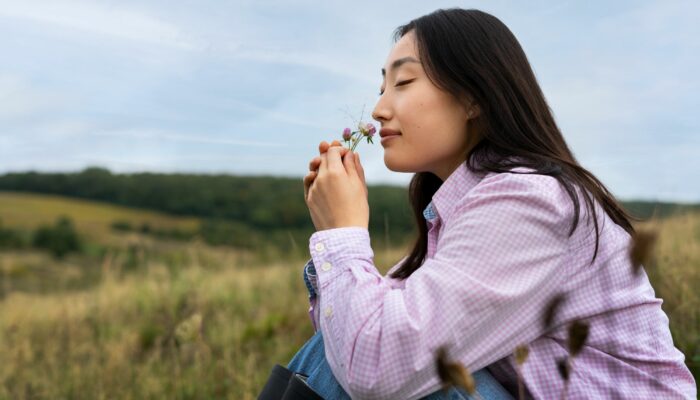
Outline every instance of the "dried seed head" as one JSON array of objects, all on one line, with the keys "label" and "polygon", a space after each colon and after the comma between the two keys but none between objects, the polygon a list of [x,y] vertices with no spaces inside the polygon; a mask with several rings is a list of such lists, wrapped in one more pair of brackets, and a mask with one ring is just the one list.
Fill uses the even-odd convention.
[{"label": "dried seed head", "polygon": [[588,323],[582,321],[576,320],[569,326],[568,335],[568,343],[570,354],[574,357],[579,354],[586,342],[589,332],[589,327]]},{"label": "dried seed head", "polygon": [[180,343],[195,342],[201,338],[202,332],[202,316],[200,313],[196,313],[191,316],[178,324],[176,328],[174,333],[176,340]]},{"label": "dried seed head", "polygon": [[522,366],[526,361],[528,357],[529,353],[529,349],[527,345],[520,345],[516,347],[514,354],[517,365]]},{"label": "dried seed head", "polygon": [[633,235],[629,253],[630,259],[634,273],[638,273],[641,271],[641,267],[649,262],[657,237],[657,232],[653,230],[641,230],[643,231],[638,231]]},{"label": "dried seed head", "polygon": [[568,381],[570,374],[569,367],[568,358],[564,357],[562,358],[557,359],[556,363],[559,374],[564,381]]},{"label": "dried seed head", "polygon": [[559,293],[552,298],[545,309],[542,320],[545,331],[551,328],[557,313],[566,298],[565,293]]},{"label": "dried seed head", "polygon": [[446,389],[452,386],[458,386],[463,388],[470,394],[474,394],[476,386],[474,379],[468,370],[468,369],[458,362],[450,362],[447,357],[447,351],[445,346],[441,346],[436,353],[436,358],[438,375],[443,385],[443,389]]}]

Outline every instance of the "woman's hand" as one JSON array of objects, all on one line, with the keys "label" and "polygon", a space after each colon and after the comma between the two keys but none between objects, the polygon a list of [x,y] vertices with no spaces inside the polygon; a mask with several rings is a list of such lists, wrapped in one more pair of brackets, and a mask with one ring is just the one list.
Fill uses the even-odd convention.
[{"label": "woman's hand", "polygon": [[[306,199],[308,196],[308,190],[311,185],[315,179],[318,173],[318,169],[321,161],[321,157],[317,156],[312,159],[309,164],[309,168],[310,172],[305,176],[304,181],[304,198]],[[340,146],[344,149],[341,156],[344,156],[348,149],[342,146],[338,140],[333,140],[333,142],[329,145],[326,141],[322,141],[319,145],[319,154],[321,155],[327,152],[328,148],[332,146]]]},{"label": "woman's hand", "polygon": [[364,173],[359,157],[356,153],[352,153],[337,141],[333,141],[330,145],[324,141],[319,144],[320,157],[313,158],[309,164],[310,171],[304,179],[304,196],[314,224],[317,230],[321,230],[351,226],[368,227],[369,213],[369,207],[367,201],[367,190]]},{"label": "woman's hand", "polygon": [[[318,174],[318,169],[322,158],[318,156],[312,159],[309,164],[309,168],[310,172],[304,177],[304,197],[307,198],[309,188],[312,184]],[[341,157],[350,149],[344,148],[338,140],[334,140],[330,145],[326,141],[322,141],[319,145],[319,153],[322,154],[326,153],[329,147],[336,146],[342,147]],[[357,169],[360,171],[362,180],[364,184],[365,191],[367,194],[367,189],[364,174],[364,172],[359,160],[359,154],[356,153]]]}]

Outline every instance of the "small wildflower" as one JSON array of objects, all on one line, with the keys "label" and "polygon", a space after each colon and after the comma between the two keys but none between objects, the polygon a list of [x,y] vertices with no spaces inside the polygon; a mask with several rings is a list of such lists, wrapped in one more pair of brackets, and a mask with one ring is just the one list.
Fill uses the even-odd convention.
[{"label": "small wildflower", "polygon": [[353,151],[362,138],[366,138],[368,143],[373,143],[372,139],[376,131],[376,127],[371,123],[366,122],[362,121],[364,114],[364,107],[361,115],[357,124],[358,131],[353,131],[349,128],[345,128],[343,131],[342,137],[345,142],[348,143],[348,148]]},{"label": "small wildflower", "polygon": [[346,127],[343,131],[342,137],[345,142],[349,142],[351,140],[352,134],[350,128],[348,128]]},{"label": "small wildflower", "polygon": [[517,347],[516,348],[514,353],[516,362],[519,365],[523,365],[526,361],[528,357],[529,353],[529,349],[527,345],[521,345]]},{"label": "small wildflower", "polygon": [[568,335],[568,345],[570,353],[574,357],[579,354],[586,342],[589,332],[589,325],[585,322],[580,321],[576,320],[569,326]]},{"label": "small wildflower", "polygon": [[522,366],[526,361],[528,357],[529,353],[529,349],[527,345],[519,345],[515,350],[514,354],[516,362],[516,369],[518,384],[519,400],[525,399],[525,391],[522,374]]},{"label": "small wildflower", "polygon": [[367,136],[371,138],[372,137],[373,137],[376,132],[376,128],[373,124],[369,123],[367,125]]},{"label": "small wildflower", "polygon": [[543,315],[543,323],[545,330],[550,329],[554,321],[556,315],[559,309],[566,298],[563,293],[559,293],[552,298],[548,304]]},{"label": "small wildflower", "polygon": [[361,134],[366,136],[368,131],[367,125],[365,122],[361,122],[358,124],[358,128]]},{"label": "small wildflower", "polygon": [[355,149],[360,140],[364,137],[366,138],[368,143],[373,143],[372,139],[376,131],[376,127],[372,123],[360,122],[358,126],[359,131],[351,132],[349,128],[345,128],[343,132],[343,140],[347,142],[351,141],[352,137],[358,134],[350,147],[351,151]]},{"label": "small wildflower", "polygon": [[174,332],[175,337],[179,343],[183,343],[194,342],[198,341],[201,337],[202,333],[202,316],[200,313],[196,313],[187,319],[179,323]]},{"label": "small wildflower", "polygon": [[569,380],[570,371],[569,368],[568,357],[563,357],[558,359],[557,359],[556,363],[559,374],[565,382]]},{"label": "small wildflower", "polygon": [[461,363],[457,362],[456,363],[448,361],[447,356],[447,352],[444,345],[437,350],[437,355],[436,359],[438,375],[443,385],[443,389],[446,390],[451,386],[458,386],[464,388],[470,395],[475,393],[476,387],[474,379],[467,369]]}]

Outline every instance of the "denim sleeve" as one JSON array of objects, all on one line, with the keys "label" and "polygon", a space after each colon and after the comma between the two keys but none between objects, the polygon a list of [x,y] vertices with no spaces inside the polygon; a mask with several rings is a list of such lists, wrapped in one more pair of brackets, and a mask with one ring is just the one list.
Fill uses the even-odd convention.
[{"label": "denim sleeve", "polygon": [[317,278],[315,269],[312,258],[304,265],[303,273],[303,277],[309,296],[309,301],[310,307],[308,311],[315,332],[318,332],[319,328],[318,319],[318,309],[317,305],[318,301],[317,295],[318,291],[317,286]]}]

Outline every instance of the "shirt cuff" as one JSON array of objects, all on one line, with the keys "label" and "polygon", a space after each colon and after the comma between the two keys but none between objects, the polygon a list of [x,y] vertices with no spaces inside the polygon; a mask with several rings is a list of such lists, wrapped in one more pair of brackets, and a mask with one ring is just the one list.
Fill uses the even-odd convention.
[{"label": "shirt cuff", "polygon": [[313,259],[310,259],[304,267],[303,272],[303,278],[307,288],[309,295],[309,299],[316,297],[318,291],[317,282],[317,278],[314,264],[313,263]]},{"label": "shirt cuff", "polygon": [[344,227],[318,231],[311,235],[309,244],[317,278],[317,287],[323,288],[330,281],[350,268],[348,261],[363,259],[373,265],[374,254],[370,244],[370,236],[367,228],[359,227]]}]

